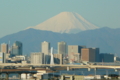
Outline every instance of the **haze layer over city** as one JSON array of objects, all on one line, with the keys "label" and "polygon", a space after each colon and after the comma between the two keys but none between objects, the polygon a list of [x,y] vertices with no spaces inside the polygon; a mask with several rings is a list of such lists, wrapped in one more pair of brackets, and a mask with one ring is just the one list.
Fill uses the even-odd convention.
[{"label": "haze layer over city", "polygon": [[[3,69],[3,73],[6,73],[6,69],[11,68],[16,70],[20,73],[19,78],[26,78],[27,73],[23,74],[25,71],[20,72],[19,69],[27,67],[33,72],[34,76],[29,75],[29,79],[34,78],[44,80],[45,75],[49,74],[49,78],[53,76],[55,73],[57,78],[62,79],[66,76],[62,75],[60,71],[66,69],[67,71],[85,67],[89,70],[84,73],[84,76],[87,75],[93,74],[92,72],[89,73],[90,70],[94,69],[94,78],[99,78],[95,75],[102,75],[102,73],[97,73],[95,72],[97,68],[99,69],[104,68],[108,69],[110,65],[110,69],[114,69],[113,73],[119,76],[119,72],[120,50],[119,48],[120,44],[120,22],[119,24],[120,18],[120,12],[119,8],[120,1],[118,0],[115,1],[111,0],[101,0],[97,1],[93,0],[88,1],[86,0],[81,0],[71,1],[73,0],[66,1],[62,0],[58,1],[44,1],[34,0],[36,1],[31,0],[27,1],[23,0],[18,1],[14,0],[10,1],[5,0],[0,2],[0,11],[1,9],[0,20],[0,45],[1,43],[0,50],[0,68]],[[37,73],[41,67],[45,72],[45,73],[40,70],[40,73]],[[10,77],[8,73],[7,79],[14,78],[14,76]],[[26,72],[31,73],[28,69]],[[61,70],[58,70],[58,67],[60,67]],[[69,71],[66,73],[70,75]],[[53,71],[59,71],[59,73]],[[85,79],[84,77],[78,76]],[[83,76],[83,71],[81,73]],[[72,75],[72,77],[76,77]]]}]

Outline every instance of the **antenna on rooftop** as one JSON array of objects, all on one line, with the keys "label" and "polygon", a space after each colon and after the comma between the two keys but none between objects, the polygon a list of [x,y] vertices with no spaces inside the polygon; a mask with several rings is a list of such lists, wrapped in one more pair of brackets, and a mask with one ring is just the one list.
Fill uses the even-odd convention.
[{"label": "antenna on rooftop", "polygon": [[8,48],[9,54],[10,52],[10,41],[9,39]]}]

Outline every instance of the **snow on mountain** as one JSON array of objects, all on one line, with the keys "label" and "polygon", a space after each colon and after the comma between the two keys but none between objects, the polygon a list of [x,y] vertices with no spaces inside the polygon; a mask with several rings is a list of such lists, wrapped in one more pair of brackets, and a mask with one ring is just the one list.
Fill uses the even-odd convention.
[{"label": "snow on mountain", "polygon": [[37,25],[38,26],[30,27],[34,29],[44,30],[56,32],[61,33],[77,33],[81,31],[95,29],[99,28],[98,27],[92,24],[86,20],[80,15],[78,13],[68,12],[62,12],[57,15],[47,20],[42,23]]}]

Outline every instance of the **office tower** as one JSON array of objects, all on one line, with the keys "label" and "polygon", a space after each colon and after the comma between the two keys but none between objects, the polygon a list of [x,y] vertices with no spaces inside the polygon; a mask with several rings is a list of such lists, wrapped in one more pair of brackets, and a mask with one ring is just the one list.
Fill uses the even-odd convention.
[{"label": "office tower", "polygon": [[31,53],[31,63],[34,64],[44,64],[44,53],[38,52],[34,52],[36,53]]},{"label": "office tower", "polygon": [[99,53],[99,48],[92,48],[95,52],[95,62],[100,62],[99,58],[100,54],[99,56],[100,51]]},{"label": "office tower", "polygon": [[3,43],[2,45],[1,43],[1,52],[6,53],[8,53],[8,44]]},{"label": "office tower", "polygon": [[54,58],[55,65],[56,64],[63,64],[63,54],[53,54]]},{"label": "office tower", "polygon": [[5,63],[6,61],[6,53],[0,52],[0,63]]},{"label": "office tower", "polygon": [[45,41],[43,43],[42,41],[41,51],[46,55],[50,54],[50,43]]},{"label": "office tower", "polygon": [[67,48],[65,47],[67,47],[65,42],[63,40],[62,42],[58,42],[58,52],[59,54],[63,54],[64,58],[67,54]]},{"label": "office tower", "polygon": [[43,43],[42,41],[41,48],[41,52],[44,53],[44,64],[49,64],[50,52],[50,43],[45,41]]},{"label": "office tower", "polygon": [[68,45],[68,51],[69,61],[72,62],[76,62],[76,56],[77,58],[77,62],[79,62],[80,61],[81,51],[82,48],[85,48],[85,46],[73,45]]},{"label": "office tower", "polygon": [[114,62],[114,54],[106,53],[101,53],[100,56],[100,62]]},{"label": "office tower", "polygon": [[13,44],[12,48],[12,52],[11,52],[13,56],[20,55],[22,55],[22,43],[18,41],[17,41]]},{"label": "office tower", "polygon": [[81,51],[81,61],[94,62],[95,62],[96,58],[95,59],[96,52],[95,54],[95,49],[91,48],[82,48]]}]

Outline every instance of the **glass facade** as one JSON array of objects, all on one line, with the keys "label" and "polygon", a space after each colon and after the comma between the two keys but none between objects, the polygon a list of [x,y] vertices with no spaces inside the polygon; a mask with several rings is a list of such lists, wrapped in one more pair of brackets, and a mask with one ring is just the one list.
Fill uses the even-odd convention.
[{"label": "glass facade", "polygon": [[18,41],[17,41],[13,44],[12,49],[12,55],[22,55],[22,43]]}]

